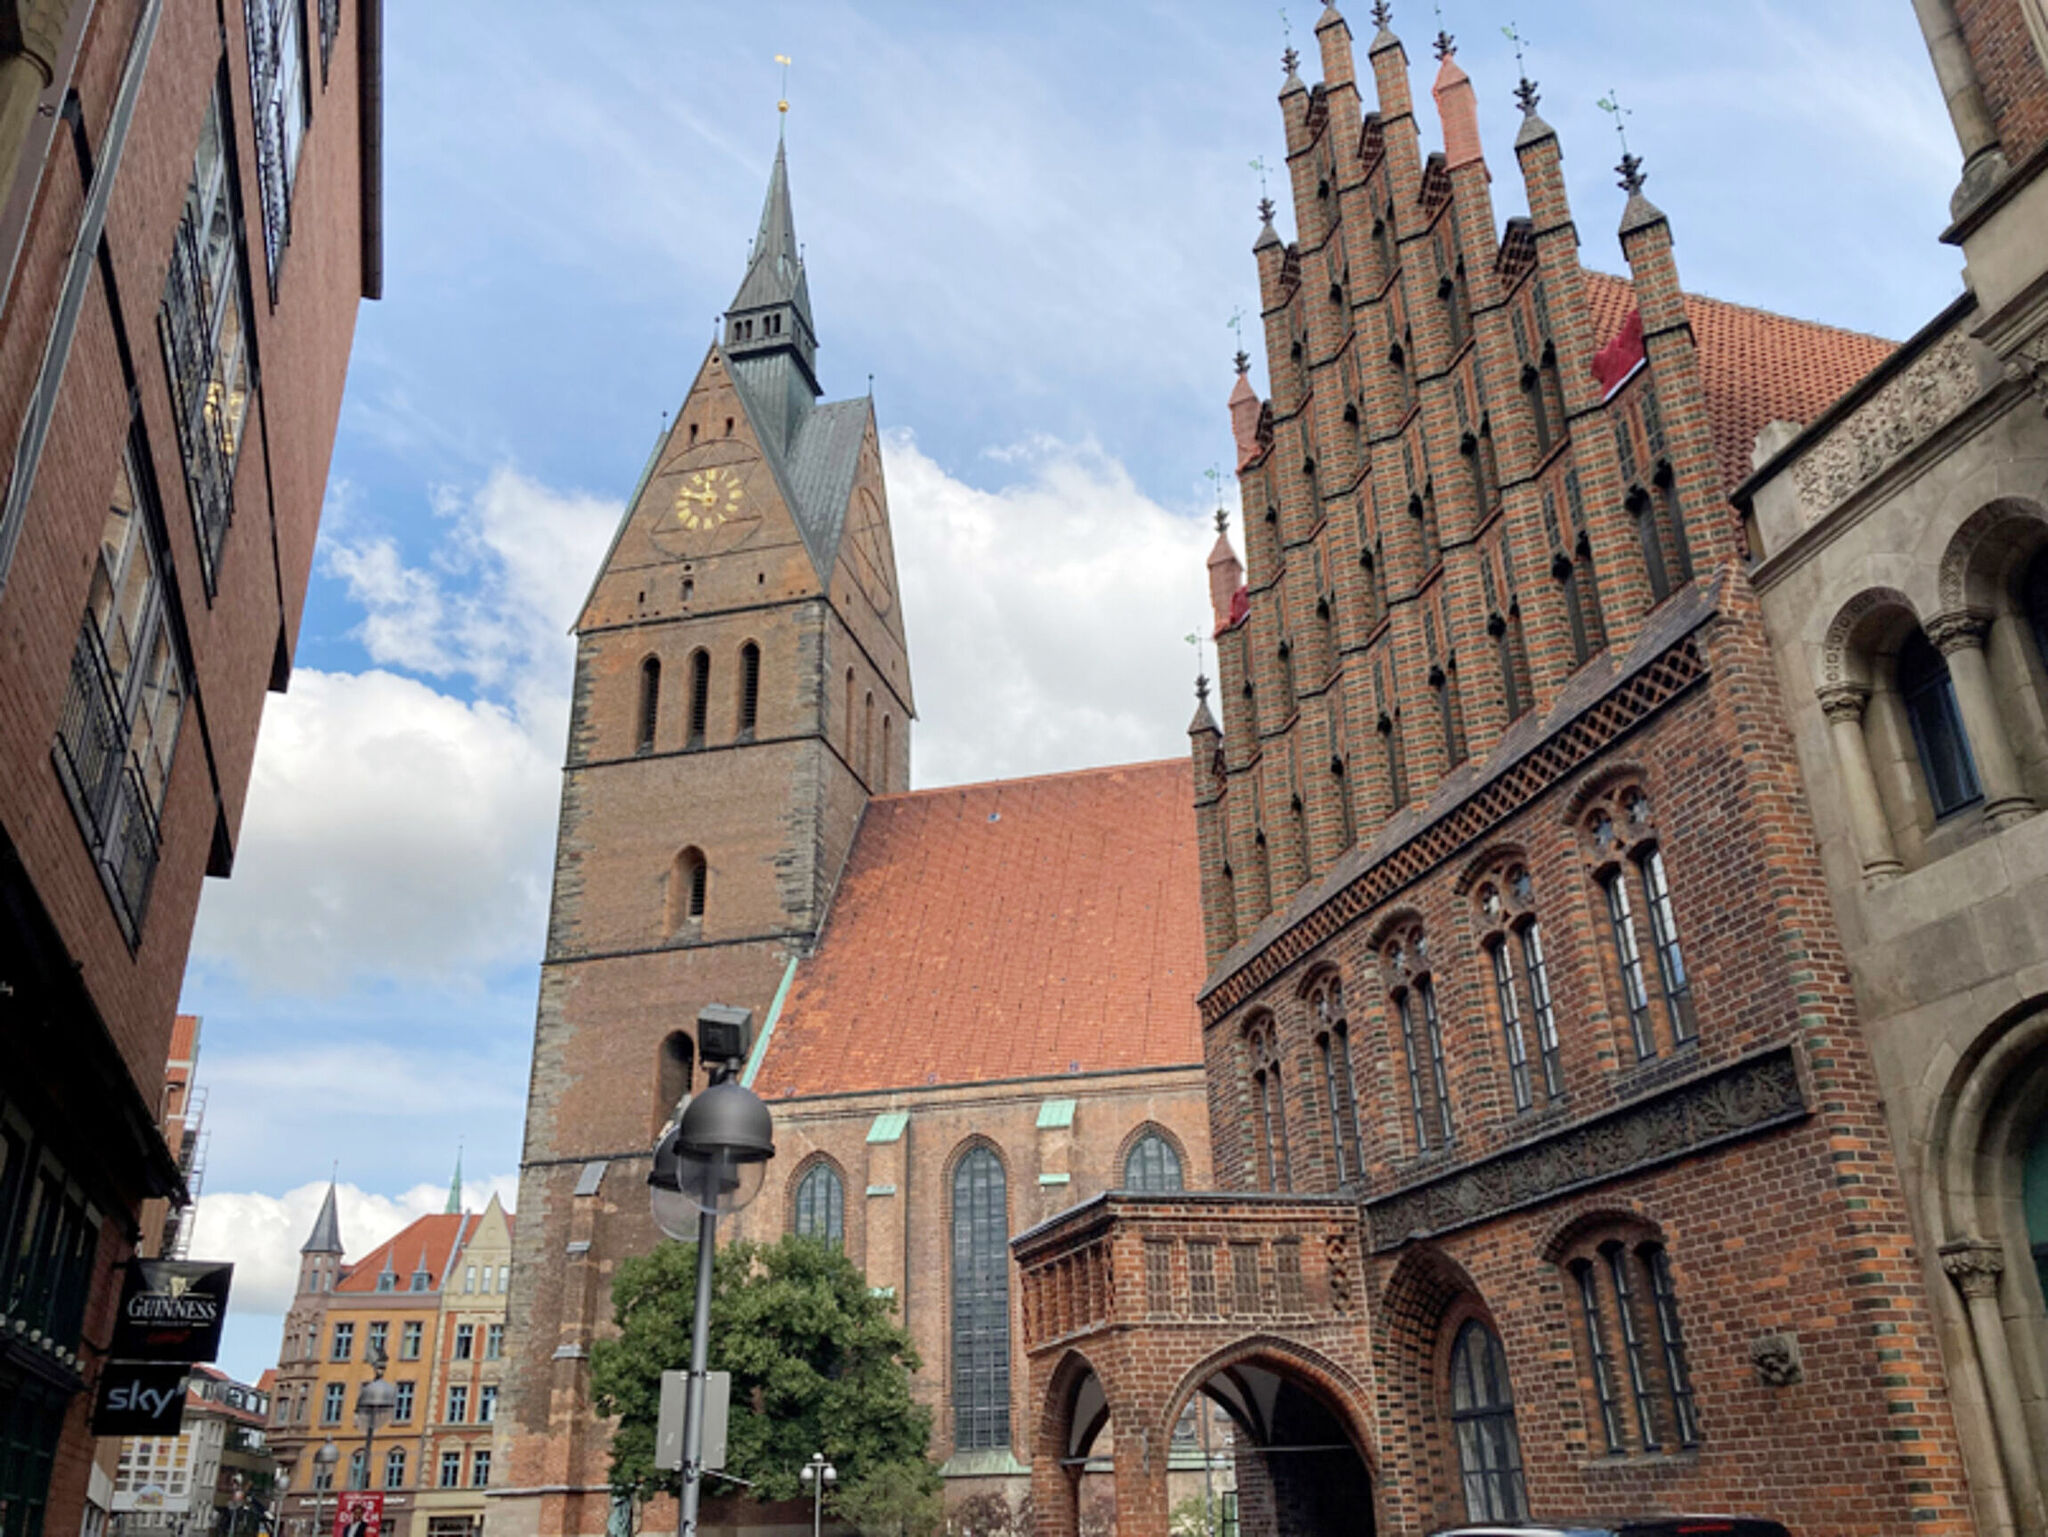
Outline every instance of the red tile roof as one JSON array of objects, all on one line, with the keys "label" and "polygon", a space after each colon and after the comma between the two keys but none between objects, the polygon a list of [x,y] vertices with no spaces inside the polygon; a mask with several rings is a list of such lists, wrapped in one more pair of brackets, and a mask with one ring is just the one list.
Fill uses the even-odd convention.
[{"label": "red tile roof", "polygon": [[387,1254],[396,1278],[396,1292],[409,1291],[413,1272],[422,1267],[428,1271],[430,1290],[440,1289],[445,1272],[459,1252],[458,1242],[473,1236],[477,1215],[466,1214],[437,1214],[419,1218],[346,1269],[334,1289],[338,1292],[359,1293],[376,1292],[378,1276],[384,1271]]},{"label": "red tile roof", "polygon": [[1195,996],[1205,971],[1191,770],[1184,759],[878,797],[870,802],[817,951],[800,964],[754,1082],[765,1098],[1197,1063],[1202,1059]]},{"label": "red tile roof", "polygon": [[[1774,419],[1809,424],[1897,348],[1894,342],[1809,321],[1800,320],[1689,293],[1686,298],[1687,311],[1700,352],[1701,368],[1725,490],[1731,490],[1751,473],[1751,455],[1758,431]],[[1619,332],[1635,302],[1629,280],[1588,270],[1586,288],[1597,350]]]}]

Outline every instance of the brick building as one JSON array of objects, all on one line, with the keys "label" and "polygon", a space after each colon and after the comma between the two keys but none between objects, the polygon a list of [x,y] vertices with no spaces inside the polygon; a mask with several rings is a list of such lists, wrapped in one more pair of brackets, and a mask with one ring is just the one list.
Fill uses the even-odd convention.
[{"label": "brick building", "polygon": [[[345,1263],[334,1191],[330,1190],[302,1252],[298,1289],[286,1317],[271,1407],[270,1443],[280,1467],[279,1537],[320,1537],[314,1518],[322,1505],[331,1517],[333,1487],[372,1488],[385,1492],[385,1531],[396,1537],[471,1537],[483,1524],[486,1488],[492,1483],[514,1220],[493,1196],[480,1215],[461,1211],[459,1172],[445,1213],[418,1219],[352,1264]],[[384,1377],[396,1387],[395,1413],[366,1450],[354,1409],[361,1385],[375,1376],[374,1354],[385,1356]],[[323,1477],[311,1455],[331,1439],[341,1454],[331,1474]]]},{"label": "brick building", "polygon": [[21,0],[0,27],[0,422],[11,464],[0,499],[0,1205],[0,1527],[7,1537],[80,1529],[94,1454],[86,1416],[123,1264],[141,1242],[144,1204],[185,1194],[158,1120],[175,1008],[203,877],[230,872],[265,693],[287,683],[358,304],[380,288],[379,14],[375,1],[270,0],[173,6],[154,0]]},{"label": "brick building", "polygon": [[792,1230],[840,1242],[895,1299],[926,1363],[916,1389],[935,1410],[934,1448],[954,1494],[1025,1491],[1031,1437],[1007,1235],[1098,1189],[1211,1184],[1195,993],[1203,967],[1192,782],[1178,760],[938,791],[909,791],[912,685],[872,401],[818,402],[814,327],[780,148],[749,265],[716,344],[650,459],[578,622],[579,640],[551,922],[542,974],[517,1231],[506,1477],[492,1494],[494,1528],[596,1537],[610,1521],[609,1430],[590,1408],[586,1349],[609,1318],[613,1265],[656,1244],[644,1184],[655,1135],[700,1076],[693,1022],[709,1002],[752,1008],[758,1040],[746,1074],[774,1106],[780,1148],[766,1193],[730,1230],[767,1239]]},{"label": "brick building", "polygon": [[2048,13],[2031,0],[1944,1],[1917,7],[1966,161],[1945,238],[1964,252],[1966,291],[1832,408],[1770,425],[1756,446],[1757,471],[1737,495],[1758,526],[1764,556],[1753,573],[1810,796],[1823,861],[1898,1158],[1981,1532],[2048,1533],[2048,1307],[2048,817],[2048,644],[2048,90]]},{"label": "brick building", "polygon": [[120,1437],[111,1503],[115,1523],[122,1534],[161,1533],[184,1537],[216,1532],[226,1537],[257,1529],[261,1508],[269,1505],[274,1466],[265,1440],[271,1402],[267,1390],[235,1382],[213,1366],[197,1365],[187,1386],[183,1426],[176,1436]]},{"label": "brick building", "polygon": [[1209,969],[1200,997],[1216,1190],[1169,1199],[1105,1193],[1015,1238],[1033,1383],[1034,1491],[1042,1532],[1076,1531],[1076,1465],[1110,1431],[1120,1533],[1163,1534],[1169,1497],[1159,1447],[1191,1397],[1207,1394],[1232,1414],[1244,1530],[1424,1532],[1453,1522],[1697,1508],[1772,1514],[1802,1532],[1968,1531],[1970,1495],[1904,1197],[1749,565],[1759,542],[1730,499],[1772,419],[1810,420],[1893,351],[1887,343],[1685,294],[1640,162],[1624,155],[1617,218],[1625,279],[1582,267],[1558,141],[1526,79],[1515,147],[1528,209],[1497,226],[1469,80],[1441,35],[1432,92],[1442,148],[1425,146],[1404,48],[1378,4],[1362,95],[1347,24],[1332,6],[1317,23],[1322,81],[1305,84],[1290,50],[1282,94],[1295,239],[1267,220],[1256,241],[1271,399],[1241,377],[1230,399],[1248,547],[1212,553],[1222,725],[1203,707],[1191,732]]}]

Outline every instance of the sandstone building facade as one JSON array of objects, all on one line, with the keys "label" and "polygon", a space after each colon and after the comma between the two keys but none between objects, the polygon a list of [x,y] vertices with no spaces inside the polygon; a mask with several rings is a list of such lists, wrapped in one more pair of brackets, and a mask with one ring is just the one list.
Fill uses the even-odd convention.
[{"label": "sandstone building facade", "polygon": [[1752,511],[1765,555],[1753,571],[1812,804],[1824,867],[1895,1147],[1981,1533],[2048,1533],[2048,1287],[2048,817],[2048,594],[2048,38],[2048,13],[2034,0],[1918,6],[1965,159],[1947,239],[1965,256],[1966,292],[1831,409],[1767,428],[1739,500]]},{"label": "sandstone building facade", "polygon": [[1076,1531],[1075,1468],[1105,1430],[1113,1434],[1118,1531],[1164,1533],[1170,1494],[1157,1448],[1194,1395],[1221,1402],[1237,1425],[1240,1517],[1255,1532],[1428,1531],[1453,1523],[1695,1508],[1773,1515],[1801,1532],[1969,1531],[1970,1493],[1881,1099],[1748,564],[1758,541],[1732,503],[1757,431],[1777,417],[1809,421],[1892,352],[1889,344],[1687,295],[1638,160],[1623,156],[1619,233],[1626,280],[1585,269],[1555,134],[1525,79],[1516,145],[1528,210],[1497,226],[1469,81],[1442,35],[1433,90],[1442,148],[1427,148],[1389,6],[1375,5],[1362,94],[1348,25],[1332,6],[1316,25],[1323,80],[1306,85],[1290,52],[1282,98],[1296,239],[1267,222],[1256,243],[1271,399],[1241,380],[1231,398],[1247,547],[1211,555],[1222,722],[1203,705],[1191,730],[1209,972],[1200,994],[1217,1191],[1166,1199],[1106,1193],[1015,1238],[1035,1399],[1034,1491],[1042,1532]]},{"label": "sandstone building facade", "polygon": [[159,1118],[176,1005],[203,878],[231,872],[265,695],[288,684],[359,300],[381,291],[380,11],[376,0],[264,0],[191,6],[152,0],[19,0],[0,23],[0,420],[8,467],[0,492],[0,1206],[0,1526],[11,1537],[81,1530],[96,1446],[86,1423],[124,1267],[189,1193]]},{"label": "sandstone building facade", "polygon": [[[279,1537],[324,1537],[315,1517],[333,1518],[335,1487],[384,1492],[384,1530],[393,1537],[475,1537],[484,1523],[487,1489],[494,1483],[506,1349],[513,1220],[493,1195],[480,1214],[461,1210],[459,1172],[444,1213],[419,1219],[351,1264],[346,1262],[332,1187],[302,1250],[298,1289],[286,1317],[270,1405],[270,1445],[280,1467],[275,1530]],[[361,1385],[375,1376],[374,1355],[385,1357],[383,1376],[396,1387],[395,1413],[367,1447],[354,1413]],[[320,1471],[312,1455],[331,1439],[340,1455],[330,1474]]]}]

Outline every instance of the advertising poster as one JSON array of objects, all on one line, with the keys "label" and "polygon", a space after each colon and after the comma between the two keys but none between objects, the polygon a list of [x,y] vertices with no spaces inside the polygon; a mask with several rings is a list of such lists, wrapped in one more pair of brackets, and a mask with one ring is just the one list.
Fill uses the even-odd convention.
[{"label": "advertising poster", "polygon": [[332,1537],[380,1537],[384,1496],[381,1491],[344,1491],[339,1494]]}]

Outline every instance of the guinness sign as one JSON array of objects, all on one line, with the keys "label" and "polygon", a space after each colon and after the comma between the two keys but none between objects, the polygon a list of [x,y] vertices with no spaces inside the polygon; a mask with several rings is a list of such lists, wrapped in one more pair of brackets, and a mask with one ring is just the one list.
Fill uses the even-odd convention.
[{"label": "guinness sign", "polygon": [[215,1361],[218,1354],[233,1270],[231,1263],[139,1259],[129,1265],[109,1355],[120,1360],[190,1363]]}]

